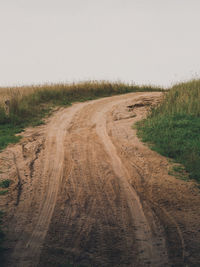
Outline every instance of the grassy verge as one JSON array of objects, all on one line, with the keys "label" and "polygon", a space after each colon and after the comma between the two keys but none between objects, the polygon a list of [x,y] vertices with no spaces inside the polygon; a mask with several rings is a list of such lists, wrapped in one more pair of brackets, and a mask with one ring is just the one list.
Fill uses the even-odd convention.
[{"label": "grassy verge", "polygon": [[21,127],[15,126],[11,124],[7,123],[8,124],[0,125],[0,149],[2,149],[6,147],[9,143],[15,143],[20,140],[20,137],[14,135],[22,131],[23,128]]},{"label": "grassy verge", "polygon": [[[162,89],[149,86],[137,86],[120,83],[98,82],[82,82],[84,83],[72,84],[61,84],[26,87],[12,88],[8,90],[2,88],[3,95],[0,94],[0,98],[4,99],[0,105],[0,149],[5,148],[8,144],[17,142],[20,138],[15,136],[15,134],[23,130],[24,127],[31,125],[36,125],[40,124],[43,117],[48,114],[52,107],[56,105],[65,106],[69,105],[74,102],[90,100],[108,96],[133,92],[160,91]],[[3,103],[6,99],[8,103],[7,106]]]},{"label": "grassy verge", "polygon": [[141,137],[144,142],[148,142],[153,149],[163,155],[172,158],[177,162],[184,165],[187,172],[188,172],[191,179],[195,179],[200,183],[200,80],[194,80],[189,82],[178,84],[172,87],[165,96],[163,102],[158,106],[152,109],[146,120],[137,123],[138,132],[138,136]]}]

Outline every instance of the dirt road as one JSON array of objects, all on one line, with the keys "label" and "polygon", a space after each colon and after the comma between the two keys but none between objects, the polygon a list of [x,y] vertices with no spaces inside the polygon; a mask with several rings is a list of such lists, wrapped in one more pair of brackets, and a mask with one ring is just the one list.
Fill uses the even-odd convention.
[{"label": "dirt road", "polygon": [[2,205],[7,211],[6,220],[8,241],[5,243],[8,248],[5,266],[19,267],[40,266],[67,266],[67,262],[78,266],[198,266],[199,260],[200,233],[198,224],[200,217],[200,194],[194,183],[187,183],[176,179],[168,175],[168,161],[156,153],[150,150],[140,142],[131,126],[137,121],[144,117],[150,105],[155,104],[161,98],[161,93],[132,93],[73,105],[72,107],[56,111],[46,124],[37,128],[26,130],[23,138],[19,144],[10,146],[1,154],[0,161],[2,171],[0,179],[9,176],[13,181],[9,194],[1,197]]}]

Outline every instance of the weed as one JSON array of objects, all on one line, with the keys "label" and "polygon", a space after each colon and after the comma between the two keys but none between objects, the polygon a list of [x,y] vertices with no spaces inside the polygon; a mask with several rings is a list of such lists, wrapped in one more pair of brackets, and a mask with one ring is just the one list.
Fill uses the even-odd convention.
[{"label": "weed", "polygon": [[10,186],[11,180],[7,179],[0,182],[0,187],[3,188],[8,188]]}]

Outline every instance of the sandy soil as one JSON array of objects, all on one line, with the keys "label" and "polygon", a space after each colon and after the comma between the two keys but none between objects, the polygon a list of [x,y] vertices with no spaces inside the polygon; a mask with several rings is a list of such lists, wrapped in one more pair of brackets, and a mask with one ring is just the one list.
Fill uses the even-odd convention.
[{"label": "sandy soil", "polygon": [[137,121],[143,118],[151,105],[157,103],[161,97],[161,93],[133,93],[82,103],[78,103],[69,108],[57,110],[44,126],[26,130],[20,143],[15,145],[11,145],[0,154],[0,179],[10,178],[12,182],[8,195],[0,196],[1,203],[0,208],[6,211],[4,224],[7,237],[6,267],[53,266],[66,266],[70,262],[78,266],[96,266],[101,267],[112,266],[200,266],[200,193],[194,182],[186,182],[176,179],[168,174],[169,163],[167,159],[152,151],[138,140],[132,126]]}]

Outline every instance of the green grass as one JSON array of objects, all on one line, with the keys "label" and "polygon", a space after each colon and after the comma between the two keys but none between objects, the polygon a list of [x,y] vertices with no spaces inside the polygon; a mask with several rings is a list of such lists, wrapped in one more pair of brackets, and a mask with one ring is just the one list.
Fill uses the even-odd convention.
[{"label": "green grass", "polygon": [[15,126],[11,124],[7,123],[8,124],[0,125],[0,150],[4,148],[10,143],[15,143],[19,141],[20,140],[20,136],[16,136],[15,134],[19,133],[24,129],[20,126]]},{"label": "green grass", "polygon": [[184,166],[191,179],[195,179],[200,183],[200,80],[195,80],[188,82],[175,85],[166,94],[161,104],[158,106],[152,109],[146,120],[137,123],[138,132],[138,136],[141,137],[144,142],[148,142],[150,144],[151,148],[163,155],[173,159]]},{"label": "green grass", "polygon": [[169,170],[168,173],[170,175],[174,176],[179,179],[186,181],[190,180],[189,179],[188,174],[186,171],[185,167],[182,165],[178,164],[178,165],[176,164],[174,165],[172,165]]},{"label": "green grass", "polygon": [[4,104],[0,104],[0,150],[4,148],[9,144],[18,142],[20,138],[19,136],[15,136],[15,134],[20,132],[26,127],[30,125],[35,126],[43,123],[42,119],[50,112],[52,107],[57,106],[68,106],[75,102],[79,102],[120,94],[134,92],[161,91],[162,89],[157,87],[129,85],[128,84],[120,83],[98,82],[94,81],[92,82],[84,82],[76,84],[58,84],[13,88],[7,90],[4,88],[0,88],[0,91],[4,92],[2,99],[9,100],[9,108],[4,106]]},{"label": "green grass", "polygon": [[7,179],[3,180],[0,182],[0,187],[3,188],[8,188],[10,186],[11,182],[11,180]]}]

